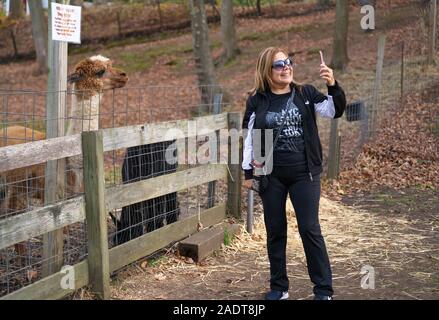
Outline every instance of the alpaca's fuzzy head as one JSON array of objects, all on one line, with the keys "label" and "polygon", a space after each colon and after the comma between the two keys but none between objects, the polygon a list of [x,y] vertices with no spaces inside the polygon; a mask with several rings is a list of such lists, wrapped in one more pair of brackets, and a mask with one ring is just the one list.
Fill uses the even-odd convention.
[{"label": "alpaca's fuzzy head", "polygon": [[112,61],[109,59],[101,55],[97,55],[80,61],[75,67],[74,72],[68,76],[68,82],[75,84],[75,90],[84,92],[83,96],[87,98],[100,92],[103,90],[108,89],[120,88],[125,86],[128,80],[125,72],[112,66]]}]

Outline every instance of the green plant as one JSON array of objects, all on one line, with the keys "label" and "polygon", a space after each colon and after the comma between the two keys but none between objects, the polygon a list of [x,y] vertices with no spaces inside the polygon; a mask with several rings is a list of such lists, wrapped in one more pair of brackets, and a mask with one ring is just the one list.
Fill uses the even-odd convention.
[{"label": "green plant", "polygon": [[233,235],[226,229],[228,228],[224,228],[224,245],[226,246],[230,245],[231,242],[233,238]]},{"label": "green plant", "polygon": [[165,256],[160,256],[158,257],[152,258],[149,260],[148,261],[148,265],[152,267],[155,267],[163,263],[165,263],[168,258]]}]

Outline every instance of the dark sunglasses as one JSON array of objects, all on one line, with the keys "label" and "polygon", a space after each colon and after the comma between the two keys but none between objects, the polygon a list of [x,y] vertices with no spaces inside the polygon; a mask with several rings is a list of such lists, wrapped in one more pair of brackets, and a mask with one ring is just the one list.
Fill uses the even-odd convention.
[{"label": "dark sunglasses", "polygon": [[288,59],[282,60],[274,61],[272,65],[272,68],[279,71],[283,70],[285,67],[286,66],[291,67],[293,66],[293,62],[291,58],[286,58]]}]

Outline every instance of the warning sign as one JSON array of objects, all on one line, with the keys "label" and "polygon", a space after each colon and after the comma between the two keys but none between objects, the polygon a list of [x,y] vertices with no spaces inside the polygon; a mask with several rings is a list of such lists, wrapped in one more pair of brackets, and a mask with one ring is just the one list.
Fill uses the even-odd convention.
[{"label": "warning sign", "polygon": [[59,4],[51,1],[52,27],[52,40],[62,41],[80,44],[81,15],[81,6],[74,6]]}]

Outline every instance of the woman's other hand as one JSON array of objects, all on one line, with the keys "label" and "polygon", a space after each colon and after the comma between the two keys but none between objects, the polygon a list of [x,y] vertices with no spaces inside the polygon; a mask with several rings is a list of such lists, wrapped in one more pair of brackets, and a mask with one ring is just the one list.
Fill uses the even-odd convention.
[{"label": "woman's other hand", "polygon": [[252,188],[253,183],[253,179],[247,179],[249,180],[244,180],[243,184],[245,188],[250,189]]}]

